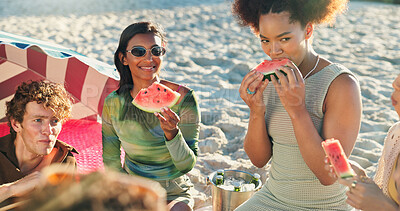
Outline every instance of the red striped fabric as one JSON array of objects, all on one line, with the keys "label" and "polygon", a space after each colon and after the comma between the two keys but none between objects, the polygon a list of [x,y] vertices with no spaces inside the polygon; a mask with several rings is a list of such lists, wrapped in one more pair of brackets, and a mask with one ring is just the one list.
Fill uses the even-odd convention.
[{"label": "red striped fabric", "polygon": [[68,61],[67,70],[65,78],[65,86],[68,92],[72,94],[74,96],[79,100],[81,100],[81,94],[86,75],[88,70],[89,66],[79,61],[78,59],[74,58],[70,58]]},{"label": "red striped fabric", "polygon": [[116,90],[120,82],[112,78],[108,78],[108,79],[105,86],[104,87],[103,92],[102,90],[100,101],[98,105],[98,112],[101,113],[102,113],[104,101],[107,96],[113,91]]},{"label": "red striped fabric", "polygon": [[27,70],[19,74],[0,83],[0,91],[1,89],[0,95],[0,99],[2,99],[9,96],[14,94],[16,89],[20,84],[22,81],[35,80],[39,80],[44,79],[44,78],[34,72]]},{"label": "red striped fabric", "polygon": [[[38,80],[42,79],[49,80],[47,76],[51,75],[64,74],[64,85],[67,91],[72,95],[75,100],[73,110],[73,119],[97,119],[96,115],[101,115],[103,103],[106,96],[113,91],[117,89],[118,85],[118,81],[103,74],[97,71],[88,71],[91,67],[74,57],[67,58],[67,65],[54,65],[54,61],[59,62],[66,61],[63,59],[52,59],[52,66],[58,68],[47,68],[48,58],[49,56],[36,46],[23,50],[11,45],[0,43],[0,75],[3,77],[0,77],[0,121],[4,120],[5,114],[5,99],[10,98],[15,92],[16,87],[24,81],[33,80]],[[90,74],[90,78],[85,77]],[[61,68],[67,68],[62,70]]]},{"label": "red striped fabric", "polygon": [[27,49],[27,59],[28,69],[35,71],[35,72],[44,77],[46,76],[46,67],[47,55],[36,51],[31,49]]},{"label": "red striped fabric", "polygon": [[7,57],[6,56],[5,49],[5,45],[4,44],[0,44],[0,57],[6,59]]},{"label": "red striped fabric", "polygon": [[0,64],[4,63],[5,61],[6,63],[6,59],[4,59],[0,57]]}]

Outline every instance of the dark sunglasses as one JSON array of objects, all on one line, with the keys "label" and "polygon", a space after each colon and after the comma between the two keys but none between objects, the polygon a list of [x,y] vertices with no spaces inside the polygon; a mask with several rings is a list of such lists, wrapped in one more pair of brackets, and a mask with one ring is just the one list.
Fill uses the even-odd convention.
[{"label": "dark sunglasses", "polygon": [[151,50],[150,51],[153,56],[158,56],[156,57],[162,56],[164,55],[166,51],[164,47],[159,46],[155,46],[150,49],[147,49],[141,46],[134,46],[130,51],[126,51],[129,52],[133,55],[137,57],[142,57],[146,55],[147,51],[147,50]]}]

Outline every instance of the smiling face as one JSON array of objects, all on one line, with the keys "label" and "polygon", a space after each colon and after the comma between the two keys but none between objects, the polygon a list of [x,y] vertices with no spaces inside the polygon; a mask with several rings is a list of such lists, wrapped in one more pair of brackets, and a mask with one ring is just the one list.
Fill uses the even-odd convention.
[{"label": "smiling face", "polygon": [[392,103],[393,106],[400,118],[400,75],[398,75],[392,84],[394,90],[391,97]]},{"label": "smiling face", "polygon": [[305,57],[307,44],[306,40],[312,35],[310,33],[306,33],[305,29],[310,30],[310,25],[307,25],[306,28],[302,27],[299,21],[291,22],[290,19],[290,13],[285,11],[280,13],[271,13],[265,14],[260,16],[259,23],[259,36],[261,40],[262,49],[267,55],[273,59],[282,58],[287,58],[293,61],[297,66],[301,63]]},{"label": "smiling face", "polygon": [[153,33],[147,33],[143,34],[137,34],[132,37],[128,43],[126,51],[130,51],[134,46],[140,46],[146,48],[147,50],[146,54],[142,57],[137,57],[133,55],[129,52],[126,53],[126,56],[122,56],[121,59],[124,65],[128,65],[131,72],[132,78],[134,83],[139,80],[154,80],[159,73],[161,66],[162,60],[162,56],[158,57],[151,54],[150,49],[155,46],[163,46],[161,38],[157,36]]},{"label": "smiling face", "polygon": [[50,154],[55,144],[62,127],[61,122],[54,116],[54,112],[50,109],[46,109],[43,105],[36,102],[30,102],[26,104],[26,108],[22,123],[12,120],[12,126],[16,133],[16,137],[15,142],[18,142],[23,145],[26,150],[26,153],[29,153],[33,156],[42,155],[46,155]]}]

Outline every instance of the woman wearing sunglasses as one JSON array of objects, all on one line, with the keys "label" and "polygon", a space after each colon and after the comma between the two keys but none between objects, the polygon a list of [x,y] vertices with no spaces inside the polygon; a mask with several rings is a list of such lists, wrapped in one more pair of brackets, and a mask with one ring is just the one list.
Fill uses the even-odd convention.
[{"label": "woman wearing sunglasses", "polygon": [[[108,96],[105,100],[102,117],[103,161],[106,167],[156,180],[167,190],[168,207],[172,210],[192,210],[194,203],[189,190],[194,186],[186,174],[195,166],[198,150],[198,144],[200,112],[196,97],[193,90],[175,83],[160,79],[159,74],[161,68],[163,56],[165,52],[166,40],[165,33],[159,24],[148,22],[139,22],[129,26],[122,32],[117,50],[114,56],[114,61],[120,76],[119,88]],[[139,109],[131,103],[133,99],[142,88],[146,88],[156,81],[161,83],[182,94],[176,105],[171,108],[163,108],[160,113],[148,113]],[[125,153],[125,158],[121,167],[121,146]]]},{"label": "woman wearing sunglasses", "polygon": [[361,116],[361,100],[359,84],[355,76],[344,66],[331,62],[313,50],[313,38],[314,26],[320,23],[330,23],[337,14],[346,8],[347,0],[235,0],[233,4],[233,11],[241,24],[251,27],[259,39],[263,51],[272,59],[289,59],[286,65],[279,67],[285,74],[275,69],[276,77],[272,77],[272,81],[262,81],[263,74],[251,70],[244,78],[239,89],[241,97],[250,108],[249,126],[244,142],[244,149],[254,165],[261,168],[270,162],[270,172],[263,188],[236,210],[251,210],[348,210],[352,209],[346,202],[346,187],[336,182],[325,169],[324,159],[325,155],[321,143],[324,139],[331,138],[339,139],[348,157],[353,149],[360,128]]}]

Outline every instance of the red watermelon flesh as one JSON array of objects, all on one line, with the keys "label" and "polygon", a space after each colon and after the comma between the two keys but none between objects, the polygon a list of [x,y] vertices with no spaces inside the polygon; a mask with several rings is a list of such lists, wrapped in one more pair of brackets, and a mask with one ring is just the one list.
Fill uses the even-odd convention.
[{"label": "red watermelon flesh", "polygon": [[179,93],[174,91],[168,87],[158,82],[154,82],[149,88],[141,89],[132,102],[135,106],[144,111],[152,113],[159,112],[162,107],[168,107],[170,108],[175,105],[180,97]]},{"label": "red watermelon flesh", "polygon": [[324,141],[321,143],[327,156],[328,156],[331,162],[334,167],[336,173],[342,178],[347,178],[355,176],[355,174],[349,163],[347,158],[339,141],[339,140],[335,139],[331,138],[333,139],[328,139]]},{"label": "red watermelon flesh", "polygon": [[[276,77],[275,70],[280,68],[282,66],[286,65],[289,60],[290,59],[285,58],[283,59],[265,60],[259,64],[254,68],[253,69],[258,72],[263,73],[264,75],[263,82],[266,78],[267,79],[270,81],[271,81],[271,77],[272,75]],[[285,75],[287,74],[281,70],[280,71]]]}]

